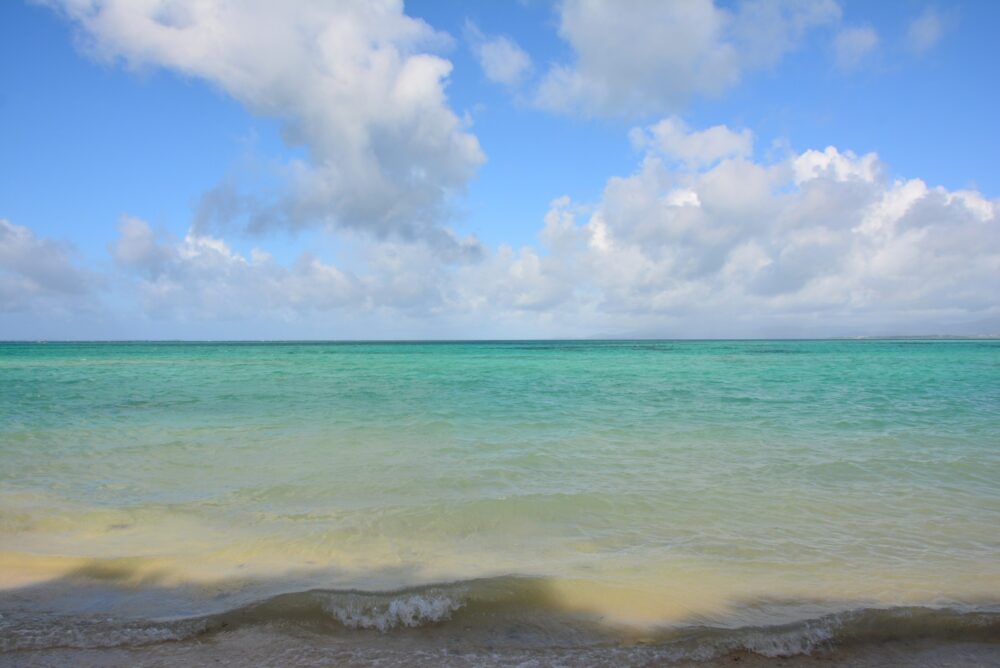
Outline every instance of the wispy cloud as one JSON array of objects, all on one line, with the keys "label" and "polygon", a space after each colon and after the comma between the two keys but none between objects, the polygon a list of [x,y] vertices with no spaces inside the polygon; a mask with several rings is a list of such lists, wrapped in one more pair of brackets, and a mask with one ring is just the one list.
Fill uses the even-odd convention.
[{"label": "wispy cloud", "polygon": [[472,21],[467,21],[465,27],[465,36],[485,75],[489,80],[508,86],[517,86],[522,82],[525,76],[532,68],[531,58],[517,43],[507,36],[486,36]]},{"label": "wispy cloud", "polygon": [[797,46],[810,29],[838,22],[842,11],[834,0],[804,2],[765,0],[743,3],[734,11],[718,6],[711,0],[668,0],[630,4],[626,12],[618,2],[569,0],[559,5],[559,34],[574,50],[575,61],[555,64],[545,74],[536,93],[537,105],[555,111],[598,115],[643,114],[674,112],[683,107],[693,95],[715,95],[737,84],[744,72],[772,66]]},{"label": "wispy cloud", "polygon": [[934,9],[929,7],[922,14],[911,21],[907,31],[907,42],[910,49],[918,53],[924,52],[934,47],[940,40],[944,33],[944,21]]},{"label": "wispy cloud", "polygon": [[880,40],[877,31],[870,26],[856,26],[843,29],[835,36],[834,47],[836,61],[840,69],[851,70],[858,68],[877,48]]}]

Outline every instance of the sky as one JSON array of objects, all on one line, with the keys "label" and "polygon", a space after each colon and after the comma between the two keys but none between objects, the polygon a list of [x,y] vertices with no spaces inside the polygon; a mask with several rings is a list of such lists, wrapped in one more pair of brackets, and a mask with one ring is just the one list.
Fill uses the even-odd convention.
[{"label": "sky", "polygon": [[721,338],[1000,334],[1000,169],[998,3],[828,0],[585,0],[504,2],[268,0],[15,0],[0,3],[0,339],[336,339]]}]

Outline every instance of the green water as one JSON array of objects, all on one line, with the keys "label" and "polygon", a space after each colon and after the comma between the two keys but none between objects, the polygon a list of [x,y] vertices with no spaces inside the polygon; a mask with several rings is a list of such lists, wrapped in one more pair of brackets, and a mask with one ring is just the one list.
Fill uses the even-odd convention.
[{"label": "green water", "polygon": [[[48,584],[90,577],[117,587],[199,588],[232,593],[253,588],[261,596],[311,588],[378,590],[515,575],[538,577],[561,608],[640,627],[694,623],[721,626],[762,623],[866,606],[979,606],[1000,603],[1000,341],[755,341],[751,342],[575,342],[211,344],[0,344],[0,584],[25,598],[52,594]],[[188,599],[176,612],[198,612]]]}]

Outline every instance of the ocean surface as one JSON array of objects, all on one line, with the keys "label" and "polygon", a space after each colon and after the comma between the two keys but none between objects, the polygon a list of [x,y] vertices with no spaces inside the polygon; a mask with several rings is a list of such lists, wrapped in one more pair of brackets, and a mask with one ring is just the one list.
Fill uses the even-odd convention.
[{"label": "ocean surface", "polygon": [[168,665],[217,663],[268,665],[655,665],[823,656],[850,662],[895,643],[943,662],[941,651],[961,665],[1000,665],[1000,341],[834,341],[339,343],[0,343],[0,665]]}]

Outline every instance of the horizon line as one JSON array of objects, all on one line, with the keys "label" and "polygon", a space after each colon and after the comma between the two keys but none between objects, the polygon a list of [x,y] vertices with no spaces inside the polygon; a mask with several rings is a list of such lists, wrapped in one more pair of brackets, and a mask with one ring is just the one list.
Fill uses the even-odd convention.
[{"label": "horizon line", "polygon": [[618,337],[492,338],[464,338],[392,339],[388,338],[354,339],[201,339],[190,338],[138,339],[0,339],[0,344],[58,344],[75,343],[79,344],[172,343],[211,344],[261,344],[272,343],[295,344],[360,344],[383,343],[413,344],[422,343],[514,343],[523,342],[546,343],[559,342],[588,343],[611,342],[697,342],[810,341],[922,340],[1000,340],[1000,334],[965,335],[935,334],[900,334],[896,335],[848,335],[820,337]]}]

